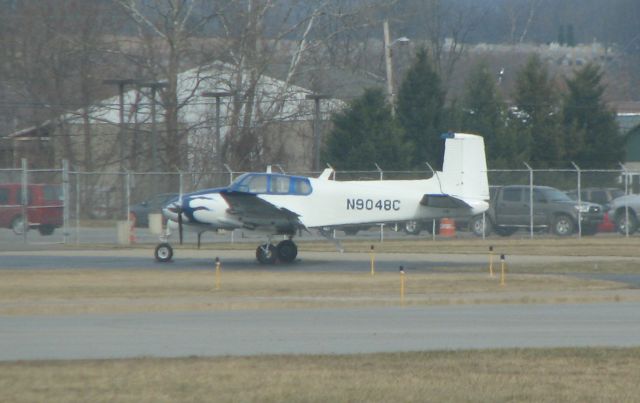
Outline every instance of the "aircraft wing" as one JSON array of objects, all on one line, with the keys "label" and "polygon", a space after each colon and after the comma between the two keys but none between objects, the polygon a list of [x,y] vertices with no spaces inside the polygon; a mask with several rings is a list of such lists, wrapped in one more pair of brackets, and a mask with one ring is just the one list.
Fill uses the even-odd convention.
[{"label": "aircraft wing", "polygon": [[281,232],[294,232],[298,229],[305,226],[298,219],[299,215],[287,209],[278,207],[252,193],[238,192],[221,192],[220,194],[226,201],[230,207],[228,212],[236,216],[248,227],[272,227]]},{"label": "aircraft wing", "polygon": [[428,207],[441,208],[467,208],[471,209],[473,207],[462,199],[450,195],[442,194],[425,194],[421,200],[420,204]]}]

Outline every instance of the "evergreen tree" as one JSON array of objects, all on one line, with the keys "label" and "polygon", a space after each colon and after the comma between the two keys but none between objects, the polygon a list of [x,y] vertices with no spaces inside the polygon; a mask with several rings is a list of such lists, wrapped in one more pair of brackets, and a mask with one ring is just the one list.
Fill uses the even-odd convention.
[{"label": "evergreen tree", "polygon": [[463,113],[462,120],[462,129],[467,132],[479,134],[484,137],[488,162],[490,167],[502,167],[509,166],[518,155],[516,139],[506,128],[506,112],[503,101],[498,91],[495,77],[490,73],[486,63],[479,63],[472,70],[465,84],[466,88],[462,102]]},{"label": "evergreen tree", "polygon": [[615,112],[609,110],[603,99],[603,95],[605,88],[602,82],[603,73],[597,65],[590,63],[574,73],[574,77],[566,80],[568,91],[563,102],[563,124],[566,147],[566,157],[583,168],[614,168],[624,155],[624,139],[620,134],[615,119]]},{"label": "evergreen tree", "polygon": [[393,117],[390,106],[386,101],[385,93],[380,89],[367,89],[361,97],[355,99],[346,110],[333,115],[333,128],[329,134],[323,153],[323,159],[337,168],[348,170],[370,170],[375,169],[374,163],[378,164],[384,169],[393,169],[397,170],[409,168],[411,148],[410,144],[405,142],[403,132]]},{"label": "evergreen tree", "polygon": [[398,94],[396,111],[398,120],[404,131],[407,138],[414,146],[412,157],[412,163],[414,167],[424,167],[424,163],[428,162],[438,167],[442,164],[444,142],[440,139],[443,131],[443,109],[445,97],[440,78],[430,60],[427,51],[423,48],[418,51],[414,62],[402,82]]},{"label": "evergreen tree", "polygon": [[565,38],[565,29],[564,25],[560,25],[558,31],[558,42],[560,45],[564,45],[566,41]]},{"label": "evergreen tree", "polygon": [[553,83],[543,62],[538,56],[534,55],[530,58],[525,66],[517,74],[514,98],[518,111],[523,113],[512,126],[518,129],[518,137],[524,140],[525,151],[523,156],[524,160],[531,162],[534,167],[539,168],[551,167],[557,164],[564,158],[559,113],[559,98]]}]

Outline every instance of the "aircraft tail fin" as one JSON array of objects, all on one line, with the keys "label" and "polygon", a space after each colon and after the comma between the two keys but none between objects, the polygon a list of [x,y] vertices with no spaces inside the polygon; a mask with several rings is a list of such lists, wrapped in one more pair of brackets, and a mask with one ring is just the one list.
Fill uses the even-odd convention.
[{"label": "aircraft tail fin", "polygon": [[446,139],[442,173],[437,173],[442,193],[456,197],[489,200],[489,191],[484,141],[483,137],[478,135],[462,133],[447,133],[442,136]]}]

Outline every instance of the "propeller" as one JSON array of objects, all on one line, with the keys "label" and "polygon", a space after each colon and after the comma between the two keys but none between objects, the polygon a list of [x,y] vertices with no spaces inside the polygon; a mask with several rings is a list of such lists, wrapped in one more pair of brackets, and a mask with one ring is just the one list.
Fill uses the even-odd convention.
[{"label": "propeller", "polygon": [[180,244],[183,244],[183,215],[182,196],[181,194],[178,200],[178,201],[172,203],[171,208],[170,206],[169,210],[174,213],[177,214],[177,220],[178,226],[179,240]]},{"label": "propeller", "polygon": [[182,207],[181,204],[177,210],[178,214],[178,222],[179,242],[182,246],[183,242],[183,222],[182,211]]}]

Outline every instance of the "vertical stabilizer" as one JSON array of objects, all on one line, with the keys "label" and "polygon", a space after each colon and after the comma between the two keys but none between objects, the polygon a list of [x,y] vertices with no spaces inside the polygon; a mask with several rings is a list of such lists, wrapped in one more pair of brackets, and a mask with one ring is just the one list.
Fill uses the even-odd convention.
[{"label": "vertical stabilizer", "polygon": [[442,174],[438,174],[443,193],[453,196],[483,200],[489,200],[489,192],[484,141],[481,136],[463,133],[449,133],[442,136],[446,139]]}]

